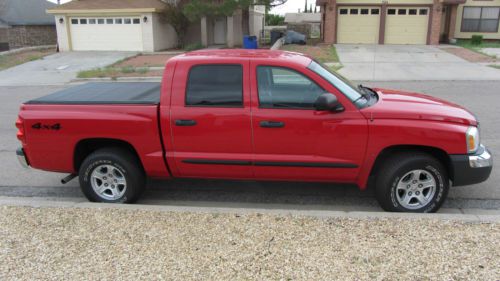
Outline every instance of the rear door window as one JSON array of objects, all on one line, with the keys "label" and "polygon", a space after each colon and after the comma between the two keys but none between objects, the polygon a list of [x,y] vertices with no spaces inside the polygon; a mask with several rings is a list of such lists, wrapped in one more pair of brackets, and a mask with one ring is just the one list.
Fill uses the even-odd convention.
[{"label": "rear door window", "polygon": [[242,65],[198,65],[191,68],[189,73],[186,94],[185,106],[225,107],[243,107],[243,70]]}]

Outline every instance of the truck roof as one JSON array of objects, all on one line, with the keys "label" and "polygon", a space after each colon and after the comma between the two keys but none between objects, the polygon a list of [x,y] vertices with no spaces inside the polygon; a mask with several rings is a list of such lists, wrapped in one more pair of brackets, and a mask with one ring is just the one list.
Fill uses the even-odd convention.
[{"label": "truck roof", "polygon": [[203,50],[193,51],[174,57],[175,60],[190,60],[195,59],[212,60],[225,59],[223,60],[232,59],[240,59],[244,58],[251,59],[259,59],[283,61],[297,63],[306,66],[311,62],[311,58],[301,53],[277,50],[259,49],[205,49]]}]

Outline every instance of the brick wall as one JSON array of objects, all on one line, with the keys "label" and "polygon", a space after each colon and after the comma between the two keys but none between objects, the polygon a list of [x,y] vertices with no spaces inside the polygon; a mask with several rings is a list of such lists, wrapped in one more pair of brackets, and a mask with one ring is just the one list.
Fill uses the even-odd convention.
[{"label": "brick wall", "polygon": [[50,45],[55,45],[57,42],[57,38],[55,26],[51,25],[44,25],[40,26],[13,26],[8,29],[9,44],[11,49],[29,46]]},{"label": "brick wall", "polygon": [[334,0],[329,0],[325,8],[324,32],[323,38],[325,43],[329,43],[330,44],[335,43],[336,39],[336,1]]},{"label": "brick wall", "polygon": [[440,40],[441,25],[442,15],[443,15],[442,10],[443,7],[441,3],[440,5],[440,0],[434,0],[434,3],[432,9],[432,16],[430,30],[430,40],[429,44],[434,45],[438,45]]}]

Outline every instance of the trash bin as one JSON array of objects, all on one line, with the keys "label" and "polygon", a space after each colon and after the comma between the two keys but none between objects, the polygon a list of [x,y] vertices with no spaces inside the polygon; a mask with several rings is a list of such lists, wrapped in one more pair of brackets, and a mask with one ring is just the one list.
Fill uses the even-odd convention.
[{"label": "trash bin", "polygon": [[243,41],[243,45],[245,49],[257,49],[258,47],[257,41],[257,37],[255,36],[244,36]]},{"label": "trash bin", "polygon": [[281,38],[282,36],[283,38],[283,32],[279,30],[271,30],[270,34],[271,42],[270,41],[271,46],[275,44],[277,40]]}]

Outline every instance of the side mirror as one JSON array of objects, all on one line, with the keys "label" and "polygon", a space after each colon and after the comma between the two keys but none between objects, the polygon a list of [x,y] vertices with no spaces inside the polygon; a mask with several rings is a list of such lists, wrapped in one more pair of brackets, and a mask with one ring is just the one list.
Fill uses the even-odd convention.
[{"label": "side mirror", "polygon": [[340,112],[344,110],[344,107],[341,105],[336,96],[330,93],[326,93],[321,95],[320,95],[317,99],[314,105],[315,109],[319,111],[325,111]]}]

